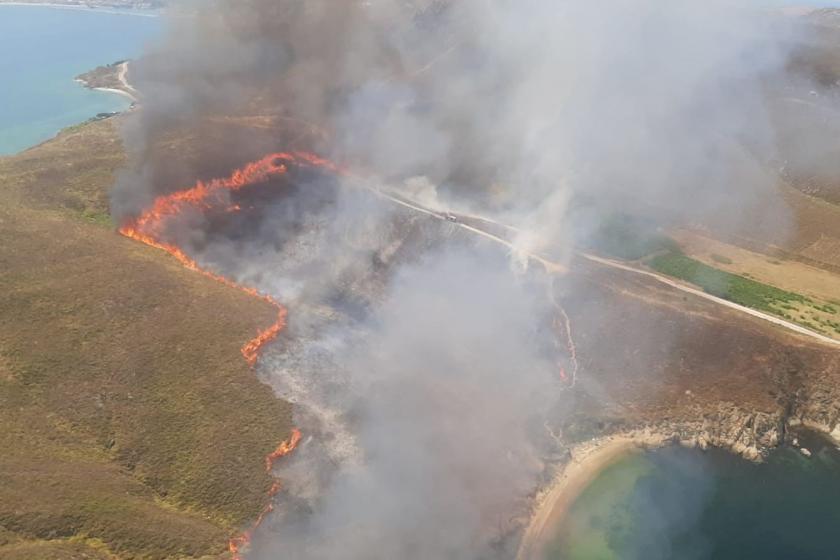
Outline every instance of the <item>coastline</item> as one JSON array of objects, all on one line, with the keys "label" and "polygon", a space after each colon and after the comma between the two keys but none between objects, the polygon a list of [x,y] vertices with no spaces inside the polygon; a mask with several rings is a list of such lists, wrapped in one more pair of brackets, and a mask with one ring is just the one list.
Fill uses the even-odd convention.
[{"label": "coastline", "polygon": [[523,535],[516,560],[543,560],[545,549],[553,535],[552,531],[560,524],[574,502],[589,485],[608,467],[629,453],[661,447],[673,441],[672,438],[647,432],[640,432],[599,438],[582,443],[571,449],[572,459],[559,470],[550,485],[537,496],[532,517]]},{"label": "coastline", "polygon": [[123,10],[111,8],[103,8],[83,6],[70,4],[52,3],[13,2],[8,2],[0,1],[0,7],[7,6],[43,7],[44,8],[72,10],[76,11],[104,13],[120,15],[143,17],[149,17],[156,18],[161,16],[160,12],[152,11],[143,12],[136,10]]},{"label": "coastline", "polygon": [[[90,85],[104,88],[92,94],[78,87],[85,84],[74,79],[80,71],[96,79],[93,69],[104,62],[122,61],[142,54],[144,45],[161,32],[161,19],[152,9],[145,12],[74,7],[57,0],[36,4],[31,2],[0,0],[0,17],[6,30],[22,27],[44,35],[45,40],[19,50],[15,33],[5,33],[3,43],[13,60],[13,66],[19,64],[30,67],[32,71],[6,88],[2,97],[8,107],[20,103],[21,110],[10,114],[0,125],[0,157],[12,156],[56,137],[62,130],[108,115],[129,111],[140,95],[122,80],[115,67],[106,80],[91,79]],[[155,18],[115,18],[102,12],[112,12],[124,15],[155,16]],[[63,49],[61,44],[73,44],[73,49]],[[15,6],[29,6],[33,9],[16,9]],[[135,77],[133,65],[128,79]],[[87,10],[89,15],[76,15]],[[3,6],[13,6],[4,10]]]},{"label": "coastline", "polygon": [[[122,61],[117,67],[117,78],[122,89],[107,87],[101,87],[91,86],[87,80],[78,77],[74,80],[86,88],[95,91],[100,91],[119,95],[127,98],[132,101],[132,105],[138,101],[137,91],[128,81],[126,76],[128,71],[129,61]],[[128,110],[132,108],[130,106]]]},{"label": "coastline", "polygon": [[[550,483],[538,493],[534,500],[531,514],[522,534],[516,560],[543,560],[546,549],[574,503],[589,485],[608,467],[630,454],[672,445],[703,449],[713,447],[724,450],[747,461],[762,462],[766,451],[777,448],[783,442],[777,437],[766,447],[752,447],[736,440],[693,436],[670,430],[659,430],[655,428],[635,430],[596,438],[570,447],[571,459],[558,467]],[[789,417],[785,423],[789,429],[800,427],[815,435],[823,438],[826,443],[840,450],[840,425],[831,426],[805,417]],[[795,448],[800,449],[800,445],[793,443]],[[810,456],[806,448],[803,454]]]},{"label": "coastline", "polygon": [[93,88],[88,88],[94,91],[98,91],[115,94],[128,98],[132,101],[136,101],[136,98],[131,94],[125,91],[119,89],[99,87],[95,87]]},{"label": "coastline", "polygon": [[[127,81],[126,77],[129,61],[121,62],[118,75],[121,85],[126,89],[122,89],[99,87],[90,87],[85,80],[77,78],[73,80],[88,89],[118,95],[131,101],[131,106],[110,116],[118,115],[133,110],[136,106],[138,99],[132,92],[138,91]],[[64,127],[55,132],[52,136],[34,144],[26,147],[15,153],[5,154],[0,153],[0,159],[14,156],[14,155],[28,151],[41,146],[58,138],[68,127]],[[71,127],[99,118],[95,116],[85,121],[69,125]],[[8,4],[0,4],[0,6]]]}]

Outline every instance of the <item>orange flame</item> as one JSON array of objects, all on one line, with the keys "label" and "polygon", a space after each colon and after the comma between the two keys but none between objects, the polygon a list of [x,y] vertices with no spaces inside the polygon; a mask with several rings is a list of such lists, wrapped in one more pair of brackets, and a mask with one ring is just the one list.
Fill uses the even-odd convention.
[{"label": "orange flame", "polygon": [[[343,173],[341,169],[331,162],[313,154],[298,152],[290,153],[281,152],[268,155],[237,170],[228,178],[216,179],[206,183],[200,181],[192,188],[157,197],[151,207],[136,218],[125,223],[118,229],[121,234],[166,252],[186,267],[224,284],[266,301],[277,309],[277,320],[242,347],[240,351],[250,366],[254,366],[263,347],[277,337],[286,325],[286,309],[270,296],[259,292],[255,289],[241,285],[223,276],[203,269],[178,246],[161,239],[166,221],[189,208],[204,210],[212,209],[214,203],[225,202],[219,196],[226,191],[236,191],[287,173],[289,164],[322,168],[337,174]],[[281,489],[280,482],[274,482],[268,494],[269,502],[250,529],[229,540],[229,549],[233,560],[242,560],[242,550],[250,544],[254,532],[273,509],[272,499]],[[283,442],[265,458],[266,471],[270,472],[278,460],[295,450],[301,439],[301,432],[294,428],[289,439]],[[227,211],[240,211],[239,205],[227,205]]]},{"label": "orange flame", "polygon": [[[187,268],[201,273],[210,278],[264,300],[277,309],[278,315],[277,320],[242,347],[241,352],[250,366],[255,365],[261,349],[268,343],[275,340],[286,324],[286,310],[270,296],[262,294],[255,289],[243,286],[223,276],[201,269],[195,261],[176,245],[160,240],[167,220],[190,208],[205,210],[212,208],[214,200],[226,191],[237,191],[247,187],[287,173],[289,164],[318,167],[337,173],[341,171],[335,164],[313,154],[302,152],[279,152],[268,155],[237,170],[229,178],[215,179],[207,183],[199,181],[193,188],[158,197],[149,209],[136,218],[128,221],[118,230],[121,234],[167,252]],[[228,210],[238,210],[239,206],[233,205]]]},{"label": "orange flame", "polygon": [[[283,487],[277,480],[271,487],[268,494],[269,502],[251,527],[239,535],[230,539],[228,547],[232,556],[232,560],[243,560],[242,552],[250,546],[254,533],[264,520],[274,509],[272,498],[276,496]],[[293,452],[298,445],[302,438],[302,433],[296,428],[294,428],[289,439],[281,443],[274,452],[266,456],[265,462],[267,472],[271,472],[274,466],[279,459]]]},{"label": "orange flame", "polygon": [[302,437],[302,433],[296,428],[294,428],[289,439],[281,443],[273,452],[266,456],[265,463],[266,471],[270,473],[273,468],[275,463],[281,458],[291,453],[298,445]]}]

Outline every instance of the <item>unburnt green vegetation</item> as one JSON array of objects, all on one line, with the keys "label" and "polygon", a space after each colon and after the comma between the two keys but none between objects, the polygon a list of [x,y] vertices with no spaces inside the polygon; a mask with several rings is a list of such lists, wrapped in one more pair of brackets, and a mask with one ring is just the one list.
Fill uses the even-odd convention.
[{"label": "unburnt green vegetation", "polygon": [[107,191],[124,156],[113,122],[107,119],[66,131],[54,140],[14,157],[0,160],[0,449],[0,558],[95,559],[226,558],[226,539],[259,515],[272,480],[265,471],[263,457],[290,433],[290,408],[259,383],[239,353],[240,346],[274,318],[274,310],[262,302],[187,270],[163,253],[119,236],[107,222]]},{"label": "unburnt green vegetation", "polygon": [[[661,273],[695,284],[708,293],[747,307],[774,314],[822,333],[833,336],[840,335],[840,306],[833,303],[775,287],[752,278],[749,273],[736,274],[719,269],[684,254],[677,242],[662,231],[653,220],[626,214],[615,214],[605,219],[593,236],[588,248],[604,255],[628,261],[637,261]],[[712,252],[709,256],[711,262],[726,266],[735,264],[732,258]]]},{"label": "unburnt green vegetation", "polygon": [[77,76],[76,79],[80,81],[88,88],[99,88],[122,89],[123,86],[119,78],[119,73],[121,66],[125,61],[118,61],[111,64],[101,66]]},{"label": "unburnt green vegetation", "polygon": [[742,305],[767,312],[776,312],[776,306],[783,304],[800,303],[807,301],[804,296],[783,290],[737,275],[714,268],[676,251],[652,258],[648,263],[652,268],[664,274],[688,281],[699,286],[706,292]]},{"label": "unburnt green vegetation", "polygon": [[687,281],[700,287],[706,292],[741,305],[773,314],[798,323],[813,330],[832,335],[840,334],[840,320],[837,307],[800,294],[785,290],[739,275],[720,270],[687,256],[679,251],[673,251],[654,256],[646,263],[653,269],[664,274]]}]

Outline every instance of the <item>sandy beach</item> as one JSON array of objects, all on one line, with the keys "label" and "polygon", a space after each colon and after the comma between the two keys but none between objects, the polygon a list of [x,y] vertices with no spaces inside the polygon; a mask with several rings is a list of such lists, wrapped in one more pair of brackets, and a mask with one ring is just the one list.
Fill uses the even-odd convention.
[{"label": "sandy beach", "polygon": [[572,459],[557,475],[551,485],[538,496],[531,520],[523,535],[522,541],[516,560],[542,560],[545,552],[545,548],[550,542],[554,531],[578,496],[603,470],[626,454],[632,451],[660,447],[669,441],[666,437],[645,433],[640,433],[599,438],[579,445],[572,449]]},{"label": "sandy beach", "polygon": [[106,88],[99,87],[95,88],[90,88],[96,91],[101,91],[120,95],[130,99],[133,101],[136,101],[136,98],[131,94],[125,91],[117,89],[111,88]]},{"label": "sandy beach", "polygon": [[122,89],[103,87],[90,87],[88,83],[85,80],[77,78],[75,81],[92,90],[106,92],[123,96],[128,98],[133,102],[138,102],[137,91],[127,80],[127,74],[129,62],[125,60],[125,62],[120,63],[117,72],[117,76]]},{"label": "sandy beach", "polygon": [[127,74],[129,63],[130,62],[127,61],[120,63],[118,71],[118,79],[123,89],[107,88],[93,88],[100,91],[104,91],[119,94],[127,97],[136,102],[137,100],[137,90],[127,81]]}]

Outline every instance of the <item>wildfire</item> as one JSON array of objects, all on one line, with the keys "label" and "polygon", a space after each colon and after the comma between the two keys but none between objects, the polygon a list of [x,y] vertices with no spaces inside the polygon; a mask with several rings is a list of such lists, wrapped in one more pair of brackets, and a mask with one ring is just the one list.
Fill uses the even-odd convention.
[{"label": "wildfire", "polygon": [[[250,545],[255,530],[261,525],[263,521],[274,509],[272,498],[276,496],[282,488],[281,482],[275,481],[268,493],[269,499],[268,505],[262,511],[250,529],[245,531],[239,535],[230,539],[228,548],[232,556],[232,560],[243,560],[242,552]],[[302,438],[302,433],[296,428],[294,428],[289,439],[281,443],[274,452],[266,456],[265,463],[267,472],[271,472],[276,462],[281,458],[293,452]]]},{"label": "wildfire", "polygon": [[[280,152],[270,154],[235,171],[230,177],[205,182],[199,181],[193,188],[158,197],[151,206],[138,217],[123,225],[120,230],[123,234],[154,245],[172,253],[173,246],[164,246],[158,241],[167,218],[180,214],[187,208],[206,210],[212,208],[214,202],[221,202],[219,198],[225,192],[237,191],[247,187],[287,173],[289,164],[317,167],[336,173],[342,172],[337,165],[316,155],[304,152]],[[180,255],[174,255],[186,265],[193,269],[197,269],[196,264],[175,248]]]},{"label": "wildfire", "polygon": [[[277,337],[286,325],[286,309],[273,298],[218,274],[203,269],[177,245],[162,239],[167,221],[189,209],[204,211],[223,205],[226,211],[239,211],[240,207],[225,201],[225,193],[239,190],[287,173],[289,165],[316,167],[338,174],[343,172],[338,166],[316,155],[302,152],[280,152],[270,154],[235,171],[229,177],[205,182],[198,181],[192,188],[157,197],[151,207],[135,218],[127,221],[118,229],[121,234],[166,252],[186,267],[233,288],[262,299],[272,305],[277,311],[277,319],[271,326],[261,331],[241,348],[241,353],[250,366],[254,366],[263,347]],[[242,551],[251,541],[254,532],[273,509],[272,499],[281,489],[280,482],[274,482],[269,492],[269,501],[251,528],[228,541],[233,560],[242,560]],[[289,439],[283,442],[265,458],[266,471],[270,473],[278,460],[294,451],[303,436],[295,427]]]},{"label": "wildfire", "polygon": [[575,386],[580,368],[577,356],[577,351],[572,332],[572,327],[571,320],[565,309],[556,299],[554,293],[554,280],[549,284],[548,297],[556,311],[553,322],[553,326],[557,336],[554,343],[559,346],[559,342],[561,338],[565,339],[566,350],[569,358],[572,371],[570,375],[562,364],[558,362],[558,371],[560,379],[571,387]]},{"label": "wildfire", "polygon": [[[557,308],[563,320],[563,325],[562,330],[565,334],[567,350],[572,366],[571,381],[564,367],[560,367],[560,374],[563,381],[570,381],[572,388],[576,383],[577,379],[577,375],[579,371],[579,363],[577,357],[577,352],[575,343],[572,334],[571,321],[566,311],[561,305],[557,304]],[[554,325],[557,326],[557,321]]]},{"label": "wildfire", "polygon": [[273,468],[275,463],[281,458],[291,453],[298,445],[302,437],[302,433],[296,428],[292,430],[290,438],[279,445],[276,450],[266,456],[265,463],[266,471],[270,473]]},{"label": "wildfire", "polygon": [[[279,335],[286,323],[286,310],[270,296],[260,293],[256,290],[239,284],[223,276],[200,268],[197,262],[176,245],[162,240],[164,229],[168,220],[183,213],[186,209],[208,210],[219,204],[225,204],[224,193],[236,191],[287,173],[289,165],[318,167],[338,174],[341,170],[331,162],[313,154],[302,152],[279,152],[270,154],[235,171],[230,177],[204,182],[198,181],[194,187],[158,197],[150,207],[135,219],[127,221],[119,230],[121,234],[167,252],[188,269],[193,270],[224,284],[264,300],[277,309],[277,320],[242,347],[241,352],[250,366],[255,365],[261,349]],[[226,205],[229,212],[239,210],[239,205]]]}]

